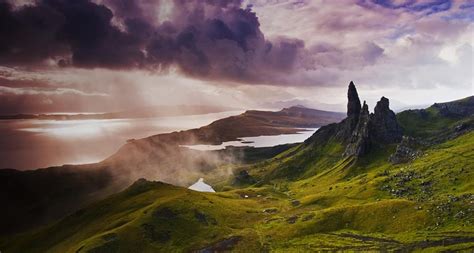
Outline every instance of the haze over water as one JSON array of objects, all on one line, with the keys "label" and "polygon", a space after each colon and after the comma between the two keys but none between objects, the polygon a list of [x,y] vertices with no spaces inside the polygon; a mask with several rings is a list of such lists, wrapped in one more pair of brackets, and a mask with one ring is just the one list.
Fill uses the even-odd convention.
[{"label": "haze over water", "polygon": [[99,162],[117,151],[129,138],[142,138],[158,134],[201,127],[221,118],[239,114],[244,111],[230,111],[198,115],[134,119],[88,120],[66,120],[62,121],[48,120],[6,120],[0,121],[0,168],[11,168],[23,170],[70,164],[79,164]]}]

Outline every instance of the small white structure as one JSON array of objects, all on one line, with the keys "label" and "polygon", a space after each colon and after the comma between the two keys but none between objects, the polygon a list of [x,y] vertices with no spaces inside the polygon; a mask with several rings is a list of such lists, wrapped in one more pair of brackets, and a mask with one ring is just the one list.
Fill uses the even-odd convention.
[{"label": "small white structure", "polygon": [[187,188],[195,191],[204,192],[215,192],[215,190],[209,185],[205,183],[203,178],[199,178],[199,180],[197,182]]}]

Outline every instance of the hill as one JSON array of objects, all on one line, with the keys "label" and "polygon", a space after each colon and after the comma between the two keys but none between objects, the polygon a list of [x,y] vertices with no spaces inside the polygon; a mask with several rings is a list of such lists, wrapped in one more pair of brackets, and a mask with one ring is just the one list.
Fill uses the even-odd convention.
[{"label": "hill", "polygon": [[212,178],[227,178],[231,172],[227,169],[219,169],[229,163],[236,164],[249,163],[270,157],[293,146],[285,145],[269,148],[232,148],[221,151],[203,152],[180,147],[180,144],[193,143],[210,143],[233,140],[239,137],[297,132],[300,127],[316,127],[341,119],[341,114],[297,107],[275,112],[251,111],[235,116],[219,120],[203,128],[158,135],[138,140],[131,140],[120,149],[117,153],[100,163],[84,165],[67,165],[29,171],[19,171],[10,169],[0,170],[0,202],[9,204],[0,211],[0,234],[9,234],[45,224],[71,213],[79,208],[117,192],[123,190],[139,178],[145,178],[162,181],[183,186],[189,185],[201,177]]},{"label": "hill", "polygon": [[240,137],[249,137],[267,135],[292,134],[301,130],[301,128],[317,128],[331,123],[338,122],[345,117],[342,113],[317,110],[313,109],[297,107],[284,108],[280,111],[267,111],[249,110],[239,115],[229,117],[217,120],[206,126],[200,128],[152,136],[139,140],[139,141],[151,143],[158,142],[162,142],[178,144],[220,144],[223,142],[236,140]]},{"label": "hill", "polygon": [[[210,249],[230,249],[242,252],[269,251],[346,250],[391,250],[409,251],[416,250],[468,250],[474,247],[473,219],[469,204],[472,199],[472,171],[464,156],[474,155],[467,143],[474,141],[474,135],[471,133],[428,151],[429,155],[410,165],[409,169],[401,170],[407,166],[391,168],[381,159],[379,165],[357,176],[351,176],[345,163],[339,164],[328,170],[303,180],[284,182],[228,190],[219,194],[201,193],[161,183],[140,180],[125,191],[78,211],[60,222],[40,230],[23,235],[3,243],[1,247],[10,252],[154,252],[187,251]],[[411,187],[412,191],[398,195],[385,185],[392,187]],[[457,191],[451,191],[454,175],[463,175],[456,184]],[[441,166],[447,168],[441,172],[430,173],[431,166]],[[447,161],[445,155],[454,152],[464,155]],[[429,188],[431,197],[422,201],[423,191]],[[446,166],[453,162],[459,165],[454,168]],[[363,169],[363,167],[353,167],[349,169]],[[446,162],[438,164],[441,159]]]},{"label": "hill", "polygon": [[472,117],[474,114],[474,95],[460,100],[445,103],[437,103],[425,109],[413,110],[409,110],[399,113],[397,118],[407,134],[416,137],[434,137],[452,132],[453,131],[445,131],[450,129],[453,130],[464,131],[472,129]]},{"label": "hill", "polygon": [[[0,240],[0,247],[8,252],[159,252],[185,251],[209,252],[228,250],[239,252],[364,251],[472,251],[474,247],[474,214],[473,210],[474,192],[474,148],[473,115],[468,111],[460,115],[445,114],[442,108],[454,108],[458,100],[441,107],[434,105],[426,110],[440,121],[435,129],[430,124],[413,126],[409,122],[424,122],[424,113],[403,112],[397,115],[390,110],[388,100],[383,97],[375,107],[374,113],[369,114],[367,104],[361,105],[355,87],[352,83],[349,88],[348,116],[341,122],[322,127],[310,138],[303,143],[283,151],[274,157],[251,164],[240,164],[232,167],[235,176],[227,180],[216,181],[212,183],[218,193],[200,193],[162,183],[139,180],[126,190],[82,209],[58,222],[24,234]],[[471,97],[460,102],[469,108],[474,108]]]}]

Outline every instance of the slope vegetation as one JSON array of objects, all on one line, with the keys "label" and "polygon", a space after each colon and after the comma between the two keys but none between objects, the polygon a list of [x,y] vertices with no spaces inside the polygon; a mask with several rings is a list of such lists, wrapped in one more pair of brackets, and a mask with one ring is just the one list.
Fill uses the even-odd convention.
[{"label": "slope vegetation", "polygon": [[[472,132],[425,150],[423,156],[407,164],[393,165],[387,162],[387,155],[381,154],[367,166],[365,161],[346,159],[307,178],[293,181],[275,180],[265,184],[232,189],[215,194],[196,192],[162,183],[140,180],[124,191],[79,211],[55,224],[2,242],[0,247],[7,252],[154,252],[191,251],[203,249],[232,249],[236,251],[249,252],[268,250],[278,252],[293,252],[312,250],[437,250],[474,250],[474,220],[472,203],[474,199],[473,167],[474,151],[472,147],[474,136]],[[362,173],[351,173],[359,169]]]},{"label": "slope vegetation", "polygon": [[[54,224],[13,237],[0,239],[0,248],[6,252],[207,252],[231,250],[237,252],[377,251],[426,252],[474,250],[474,133],[473,129],[472,98],[461,100],[462,111],[456,101],[433,106],[425,110],[432,117],[427,119],[423,113],[408,111],[396,116],[388,107],[388,100],[382,97],[373,114],[368,114],[367,105],[361,106],[354,86],[349,92],[348,117],[341,122],[323,127],[302,144],[292,147],[269,159],[248,165],[234,165],[234,178],[223,181],[215,181],[213,186],[219,193],[200,193],[162,183],[139,180],[126,190],[87,207]],[[434,120],[437,127],[430,124],[412,124]]]}]

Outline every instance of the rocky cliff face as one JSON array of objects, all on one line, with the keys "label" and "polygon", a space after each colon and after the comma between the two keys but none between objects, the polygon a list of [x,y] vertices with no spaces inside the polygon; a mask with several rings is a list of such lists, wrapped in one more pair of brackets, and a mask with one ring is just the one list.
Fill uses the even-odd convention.
[{"label": "rocky cliff face", "polygon": [[371,144],[370,139],[369,129],[370,123],[370,115],[365,100],[363,105],[362,110],[358,116],[356,128],[352,132],[352,134],[346,147],[345,156],[355,155],[356,156],[361,156],[367,153],[370,149]]},{"label": "rocky cliff face", "polygon": [[397,121],[395,113],[389,108],[389,100],[383,96],[380,101],[376,105],[374,109],[374,114],[371,114],[371,125],[370,127],[372,131],[374,141],[381,143],[393,143],[400,142],[402,138],[402,131]]},{"label": "rocky cliff face", "polygon": [[339,123],[330,124],[322,127],[312,136],[304,142],[305,144],[318,143],[326,143],[332,139],[346,146],[343,155],[344,157],[353,156],[360,157],[366,155],[373,149],[387,144],[398,143],[402,140],[402,129],[399,125],[395,113],[389,107],[389,100],[383,96],[374,108],[374,113],[369,113],[368,106],[365,101],[361,107],[360,100],[354,83],[350,82],[348,89],[347,117]]},{"label": "rocky cliff face", "polygon": [[352,81],[349,85],[348,94],[348,117],[342,122],[341,133],[340,135],[347,144],[344,156],[362,156],[368,153],[372,147],[382,144],[387,144],[400,142],[402,138],[402,131],[397,121],[395,113],[389,108],[389,100],[383,96],[374,109],[374,113],[370,114],[365,100],[361,109],[360,106],[360,101],[355,86]]}]

